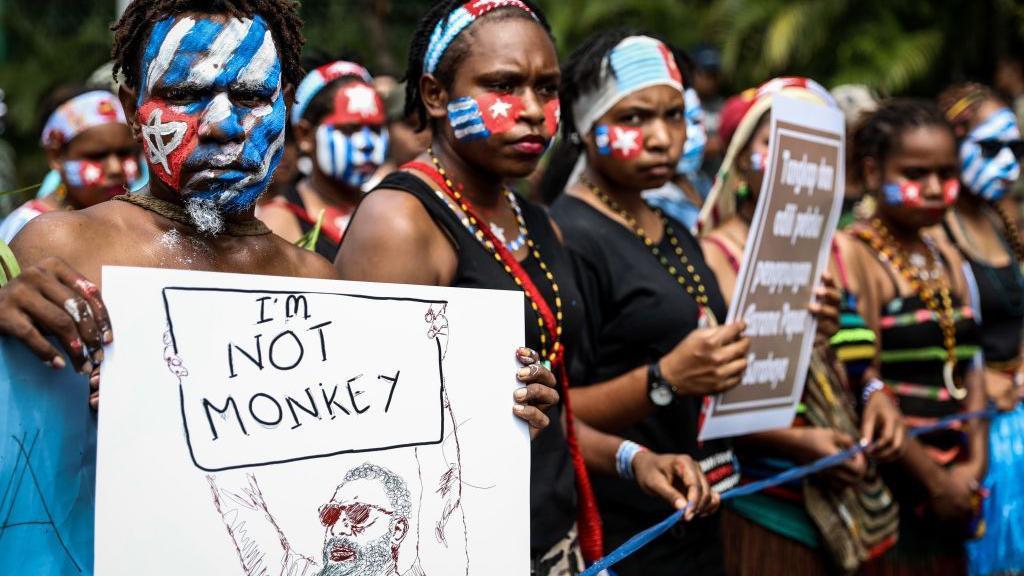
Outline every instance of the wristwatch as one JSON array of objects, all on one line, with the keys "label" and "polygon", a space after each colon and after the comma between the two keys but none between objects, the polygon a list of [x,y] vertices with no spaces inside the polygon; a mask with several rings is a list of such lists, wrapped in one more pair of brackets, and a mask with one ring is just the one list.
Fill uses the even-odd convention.
[{"label": "wristwatch", "polygon": [[675,397],[677,392],[674,386],[665,380],[661,372],[658,362],[654,362],[648,365],[648,397],[654,405],[661,407],[670,405]]}]

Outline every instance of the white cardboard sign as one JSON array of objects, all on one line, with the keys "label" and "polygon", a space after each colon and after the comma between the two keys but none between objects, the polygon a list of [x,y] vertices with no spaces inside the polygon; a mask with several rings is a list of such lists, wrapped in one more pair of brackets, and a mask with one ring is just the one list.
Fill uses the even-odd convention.
[{"label": "white cardboard sign", "polygon": [[805,383],[817,324],[808,311],[814,289],[827,265],[831,243],[840,215],[845,186],[844,119],[838,110],[776,95],[771,110],[771,137],[768,161],[727,321],[746,320],[748,327],[745,333],[751,340],[747,370],[739,386],[715,396],[700,434],[701,440],[741,435],[791,426]]},{"label": "white cardboard sign", "polygon": [[162,270],[105,267],[102,287],[116,336],[103,366],[97,460],[96,573],[161,575],[526,574],[529,570],[529,437],[525,426],[511,415],[516,349],[524,333],[522,293]]}]

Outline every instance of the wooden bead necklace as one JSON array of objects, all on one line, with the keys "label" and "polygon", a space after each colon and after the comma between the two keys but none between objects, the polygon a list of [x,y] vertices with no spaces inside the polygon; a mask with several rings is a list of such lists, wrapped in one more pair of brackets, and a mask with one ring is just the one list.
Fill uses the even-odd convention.
[{"label": "wooden bead necklace", "polygon": [[529,232],[522,210],[514,193],[506,187],[504,191],[517,221],[520,236],[525,239],[527,248],[550,284],[555,303],[554,318],[554,326],[548,326],[539,305],[531,291],[524,289],[524,283],[509,264],[504,261],[496,245],[492,234],[485,234],[481,227],[481,221],[471,203],[461,192],[463,188],[461,184],[456,184],[449,176],[431,147],[428,151],[435,169],[444,181],[444,192],[434,190],[439,198],[451,207],[446,197],[455,203],[462,212],[461,221],[469,233],[475,237],[496,260],[524,293],[537,318],[541,344],[540,354],[547,362],[554,363],[558,359],[561,348],[563,309],[559,286],[551,270],[543,259],[539,249]]},{"label": "wooden bead necklace", "polygon": [[[870,221],[871,229],[857,227],[856,235],[871,246],[881,257],[886,262],[902,276],[936,318],[943,335],[943,341],[947,355],[943,371],[944,384],[951,397],[957,400],[963,400],[967,394],[966,389],[958,387],[955,382],[954,373],[957,360],[956,353],[956,331],[954,311],[949,284],[940,273],[927,274],[919,267],[914,265],[903,249],[880,219],[875,218]],[[935,246],[926,239],[923,239],[929,250],[926,260],[930,268],[937,271],[939,258]]]}]

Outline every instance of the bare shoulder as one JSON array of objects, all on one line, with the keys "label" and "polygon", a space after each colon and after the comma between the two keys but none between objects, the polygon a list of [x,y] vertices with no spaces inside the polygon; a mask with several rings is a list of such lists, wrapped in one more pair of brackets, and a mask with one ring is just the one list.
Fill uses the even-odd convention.
[{"label": "bare shoulder", "polygon": [[21,266],[30,266],[49,256],[55,256],[63,259],[73,266],[81,266],[81,256],[86,253],[95,254],[102,251],[104,246],[115,236],[120,225],[120,219],[111,214],[109,207],[99,205],[88,209],[75,211],[55,211],[42,214],[28,222],[11,243],[11,247]]},{"label": "bare shoulder", "polygon": [[331,262],[317,253],[297,246],[276,235],[268,236],[273,243],[272,254],[263,257],[275,270],[274,274],[302,278],[338,279],[338,276]]},{"label": "bare shoulder", "polygon": [[419,200],[414,196],[401,190],[377,189],[363,199],[349,223],[335,265],[343,278],[357,280],[430,284],[441,283],[448,269],[454,270],[455,252],[444,234]]},{"label": "bare shoulder", "polygon": [[265,223],[274,233],[288,241],[293,242],[298,240],[302,235],[302,230],[296,215],[285,207],[277,203],[272,202],[258,208],[257,217]]}]

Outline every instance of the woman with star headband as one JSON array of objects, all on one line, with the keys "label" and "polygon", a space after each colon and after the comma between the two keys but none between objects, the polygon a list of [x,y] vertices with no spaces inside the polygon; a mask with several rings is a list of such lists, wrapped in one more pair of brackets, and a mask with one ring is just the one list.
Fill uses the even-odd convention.
[{"label": "woman with star headband", "polygon": [[[558,127],[560,73],[555,47],[542,13],[528,0],[476,0],[466,3],[448,0],[436,3],[420,22],[409,54],[407,107],[433,134],[431,150],[386,179],[364,199],[353,218],[335,264],[346,279],[516,290],[524,292],[528,344],[540,352],[539,360],[550,364],[562,391],[585,370],[579,360],[584,318],[583,303],[557,232],[544,210],[508,189],[506,182],[532,173]],[[584,560],[593,561],[602,554],[600,527],[586,470],[633,476],[637,482],[681,508],[690,503],[689,517],[717,506],[697,466],[686,456],[636,451],[617,459],[621,439],[596,432],[574,418],[565,393],[563,402],[542,416],[553,424],[535,435],[532,445],[531,480],[531,544],[533,574],[577,574]]]},{"label": "woman with star headband", "polygon": [[[960,169],[953,131],[943,115],[930,103],[910,100],[887,101],[860,122],[850,137],[850,170],[874,197],[877,205],[873,218],[857,220],[847,231],[837,235],[834,264],[846,270],[843,287],[856,297],[858,310],[879,344],[869,374],[878,375],[863,388],[864,399],[888,389],[897,399],[908,425],[920,426],[952,413],[981,411],[986,403],[979,354],[980,337],[959,252],[940,231],[928,230],[941,223],[958,196]],[[987,465],[987,421],[973,420],[954,430],[944,430],[909,440],[905,454],[897,461],[880,469],[900,508],[900,531],[898,544],[865,574],[966,574],[964,540],[977,534],[976,517],[983,493],[979,485]]]},{"label": "woman with star headband", "polygon": [[116,96],[108,91],[79,88],[64,88],[53,93],[48,104],[43,107],[47,111],[40,141],[51,169],[60,176],[60,184],[55,192],[40,199],[33,199],[13,211],[0,225],[0,240],[10,242],[25,224],[40,214],[61,209],[80,209],[89,207],[126,192],[139,175],[138,146],[132,137],[122,107]]},{"label": "woman with star headband", "polygon": [[298,241],[320,223],[320,233],[314,249],[328,260],[333,261],[352,213],[362,197],[366,184],[386,159],[389,138],[383,101],[374,89],[369,72],[359,64],[345,61],[335,61],[316,68],[305,77],[296,91],[296,100],[290,111],[290,120],[300,154],[312,160],[312,171],[291,189],[260,208],[260,217],[275,233],[292,242]]},{"label": "woman with star headband", "polygon": [[[834,568],[851,574],[895,545],[898,517],[891,495],[865,456],[860,454],[797,485],[783,485],[771,491],[733,500],[724,516],[723,527],[728,573],[827,574]],[[820,323],[818,340],[813,351],[804,388],[792,427],[744,436],[736,440],[744,483],[760,480],[787,469],[839,453],[861,441],[875,444],[869,455],[875,460],[888,461],[897,458],[903,449],[905,434],[900,412],[886,394],[851,394],[863,388],[858,377],[854,376],[852,386],[830,343],[837,326]],[[819,106],[836,106],[827,91],[811,79],[793,77],[773,79],[748,94],[722,166],[700,222],[708,262],[729,300],[734,290],[766,168],[769,149],[770,110],[777,95]],[[856,323],[856,310],[846,309],[842,317],[846,324]],[[859,348],[870,357],[873,351],[873,341]],[[790,560],[781,565],[770,560],[781,554]],[[840,337],[862,334],[854,329]]]},{"label": "woman with star headband", "polygon": [[[737,385],[745,370],[748,339],[741,336],[744,324],[718,325],[727,310],[696,242],[683,224],[645,202],[641,192],[664,185],[674,175],[687,135],[682,75],[670,48],[659,40],[625,30],[612,30],[594,35],[571,55],[565,67],[563,145],[557,155],[577,158],[569,179],[548,178],[548,183],[559,187],[546,193],[556,198],[551,213],[564,233],[566,245],[576,265],[587,313],[591,371],[570,393],[582,419],[599,429],[623,435],[617,453],[627,461],[640,449],[685,454],[699,462],[711,490],[719,493],[735,485],[738,477],[731,449],[726,441],[696,442],[704,396]],[[723,566],[717,513],[690,520],[615,566],[618,574],[721,574]],[[619,546],[633,535],[671,513],[669,505],[647,494],[627,477],[595,477],[595,488],[609,547]]]}]

